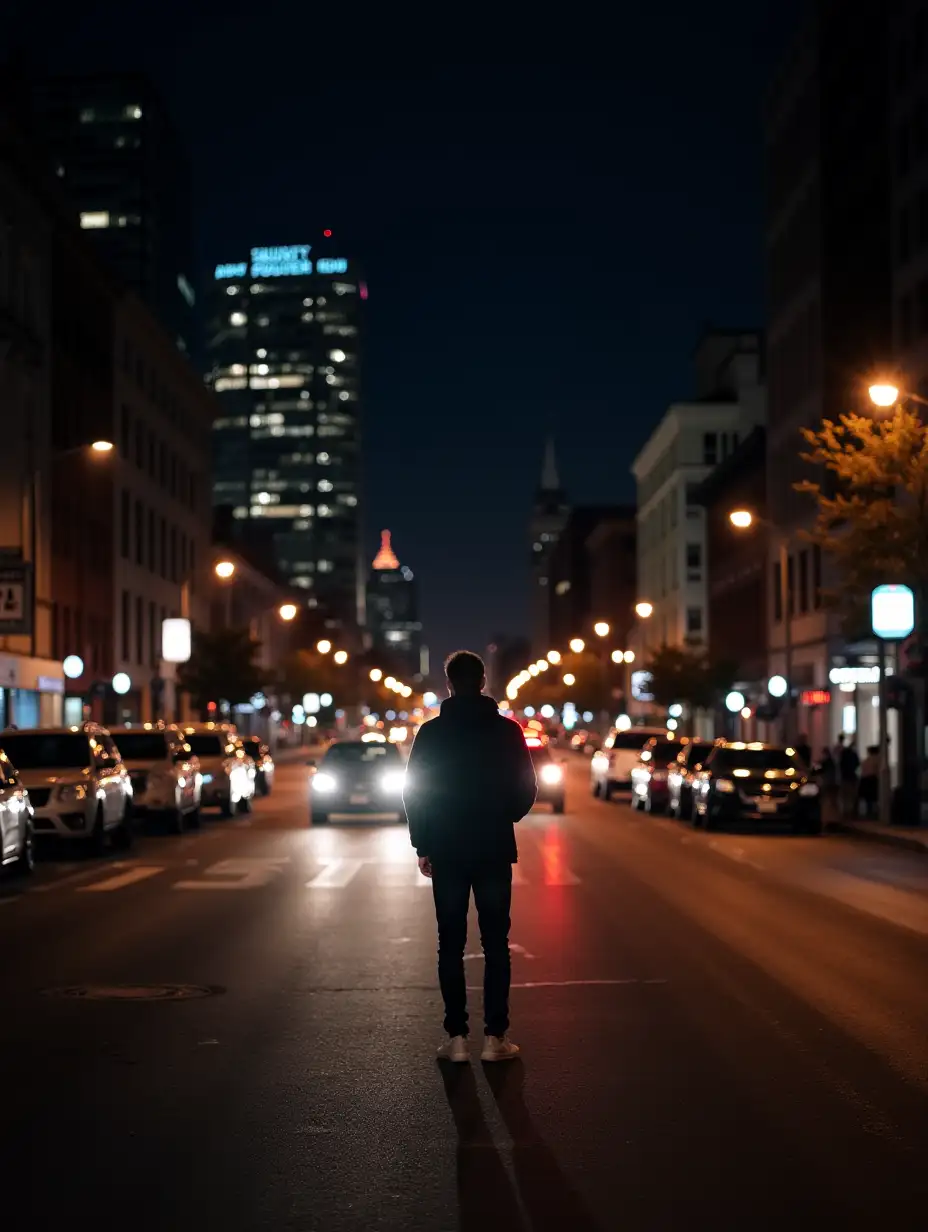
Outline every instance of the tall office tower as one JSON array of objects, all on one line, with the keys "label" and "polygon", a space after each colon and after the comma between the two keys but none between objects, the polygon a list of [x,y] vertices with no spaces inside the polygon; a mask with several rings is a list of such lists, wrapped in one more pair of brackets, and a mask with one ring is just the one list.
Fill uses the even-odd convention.
[{"label": "tall office tower", "polygon": [[372,563],[367,589],[367,619],[374,652],[383,655],[383,666],[388,670],[401,673],[407,681],[428,670],[422,662],[422,626],[418,618],[418,597],[413,572],[408,566],[401,565],[392,548],[390,532],[384,529],[381,534],[381,545]]},{"label": "tall office tower", "polygon": [[546,442],[541,480],[537,491],[529,526],[532,543],[532,589],[531,612],[533,653],[544,655],[551,646],[551,631],[550,564],[552,553],[565,527],[570,512],[565,493],[561,486],[556,462],[554,442],[550,437]]},{"label": "tall office tower", "polygon": [[34,91],[34,104],[40,139],[84,229],[114,274],[139,294],[182,351],[195,355],[191,178],[186,153],[161,98],[146,75],[132,73],[101,73],[49,79]]},{"label": "tall office tower", "polygon": [[359,353],[362,305],[368,294],[354,261],[341,255],[327,230],[312,244],[252,248],[247,260],[216,265],[207,346],[210,366],[207,380],[221,401],[221,413],[214,425],[214,506],[230,508],[236,535],[290,585],[307,590],[307,606],[318,610],[321,620],[334,629],[363,624],[365,591],[361,557],[360,498]]}]

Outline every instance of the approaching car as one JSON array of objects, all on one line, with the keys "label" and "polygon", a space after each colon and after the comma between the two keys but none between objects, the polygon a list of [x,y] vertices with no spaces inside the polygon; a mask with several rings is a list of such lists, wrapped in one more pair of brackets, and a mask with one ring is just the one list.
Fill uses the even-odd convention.
[{"label": "approaching car", "polygon": [[255,780],[257,793],[264,796],[270,795],[273,785],[275,770],[275,764],[268,746],[257,737],[242,737],[241,742],[247,754],[255,764]]},{"label": "approaching car", "polygon": [[98,854],[103,850],[108,836],[120,847],[130,847],[134,837],[132,813],[132,789],[128,773],[117,748],[108,731],[93,722],[70,727],[35,729],[9,729],[0,733],[0,746],[17,770],[21,782],[27,789],[33,810],[35,835],[86,840]]},{"label": "approaching car", "polygon": [[14,868],[17,873],[28,874],[34,870],[34,826],[32,804],[15,768],[4,752],[0,751],[0,866]]},{"label": "approaching car", "polygon": [[609,800],[615,790],[620,788],[628,790],[632,785],[632,770],[638,762],[639,755],[643,747],[652,736],[667,736],[664,728],[638,727],[624,730],[612,729],[607,736],[602,749],[593,754],[591,762],[591,791],[594,796]]},{"label": "approaching car", "polygon": [[652,737],[640,752],[638,760],[631,772],[632,780],[632,807],[650,812],[664,812],[669,799],[668,777],[670,769],[675,763],[681,747],[680,741],[668,738],[665,734],[659,737]]},{"label": "approaching car", "polygon": [[207,724],[184,726],[183,733],[191,754],[199,760],[202,787],[201,802],[203,807],[217,807],[223,817],[232,816],[234,812],[250,813],[255,790],[255,768],[236,735],[225,726]]},{"label": "approaching car", "polygon": [[757,743],[722,743],[712,751],[695,780],[693,795],[693,824],[712,830],[727,822],[749,820],[788,823],[796,833],[819,834],[823,831],[819,785],[810,779],[808,770],[796,755],[795,750]]},{"label": "approaching car", "polygon": [[526,745],[531,756],[536,775],[537,787],[536,803],[550,803],[555,814],[563,814],[565,810],[565,781],[563,768],[554,758],[547,742],[543,737],[526,734]]},{"label": "approaching car", "polygon": [[149,724],[142,727],[127,727],[110,729],[128,771],[133,790],[133,806],[137,816],[162,819],[171,831],[182,834],[188,826],[195,828],[199,826],[202,788],[199,763],[179,728],[162,724]]},{"label": "approaching car", "polygon": [[333,820],[405,821],[405,811],[402,803],[405,763],[397,747],[390,743],[365,743],[359,740],[334,743],[329,747],[311,780],[311,818],[314,825],[325,824]]},{"label": "approaching car", "polygon": [[716,743],[683,738],[680,743],[683,745],[673,765],[669,768],[667,781],[668,785],[669,809],[672,816],[690,818],[692,814],[693,788],[696,774],[700,771]]}]

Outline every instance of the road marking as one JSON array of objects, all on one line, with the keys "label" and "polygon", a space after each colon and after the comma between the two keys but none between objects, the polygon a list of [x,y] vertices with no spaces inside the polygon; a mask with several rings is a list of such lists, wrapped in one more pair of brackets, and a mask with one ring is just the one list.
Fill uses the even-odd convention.
[{"label": "road marking", "polygon": [[[536,981],[511,984],[511,989],[563,988],[581,986],[607,986],[662,985],[667,983],[667,979],[645,979],[631,978],[629,979],[595,979],[552,981]],[[468,986],[468,991],[479,991],[482,986]]]},{"label": "road marking", "polygon": [[360,859],[342,858],[325,862],[323,870],[306,884],[306,888],[343,888],[349,884],[367,861]]},{"label": "road marking", "polygon": [[123,861],[115,861],[102,864],[97,864],[90,868],[79,871],[57,879],[49,883],[29,888],[28,893],[42,893],[47,892],[88,879],[110,869],[128,867],[127,862]]},{"label": "road marking", "polygon": [[93,884],[79,887],[77,892],[105,892],[118,890],[135,883],[149,878],[166,870],[161,866],[137,866]]},{"label": "road marking", "polygon": [[724,846],[715,840],[710,840],[708,844],[709,849],[734,861],[751,867],[758,871],[764,871],[763,865],[749,858],[744,848],[739,846],[735,847],[730,847]]},{"label": "road marking", "polygon": [[289,856],[277,857],[247,857],[223,860],[204,870],[204,877],[212,880],[194,880],[177,882],[172,888],[176,890],[244,890],[266,886],[283,872],[283,865],[289,864]]},{"label": "road marking", "polygon": [[[509,949],[511,954],[519,954],[528,960],[533,960],[535,956],[517,943],[510,942]],[[479,952],[465,953],[464,957],[464,961],[484,959],[483,951]]]}]

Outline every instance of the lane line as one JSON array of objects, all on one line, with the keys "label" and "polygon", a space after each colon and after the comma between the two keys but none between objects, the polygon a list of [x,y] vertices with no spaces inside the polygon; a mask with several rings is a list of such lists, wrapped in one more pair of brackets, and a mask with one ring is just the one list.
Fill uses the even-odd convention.
[{"label": "lane line", "polygon": [[139,866],[88,886],[80,886],[77,892],[86,893],[91,893],[115,891],[149,878],[166,870],[163,866]]},{"label": "lane line", "polygon": [[327,861],[322,871],[306,883],[306,888],[314,889],[327,888],[343,888],[351,882],[366,862],[361,859],[340,858],[335,860]]},{"label": "lane line", "polygon": [[28,888],[26,892],[31,893],[45,893],[82,881],[111,869],[125,868],[129,866],[127,861],[115,861],[107,864],[99,864],[57,879],[50,883]]}]

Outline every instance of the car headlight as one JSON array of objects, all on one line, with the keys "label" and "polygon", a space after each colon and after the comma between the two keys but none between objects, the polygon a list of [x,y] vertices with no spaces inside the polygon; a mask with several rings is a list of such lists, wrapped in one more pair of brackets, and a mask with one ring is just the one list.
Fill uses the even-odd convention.
[{"label": "car headlight", "polygon": [[330,792],[335,790],[337,785],[336,779],[331,775],[324,772],[317,772],[312,780],[312,786],[314,791],[325,792]]},{"label": "car headlight", "polygon": [[735,785],[732,780],[722,778],[715,780],[714,785],[716,791],[723,794],[731,794],[735,792]]},{"label": "car headlight", "polygon": [[817,784],[812,782],[809,782],[802,785],[799,790],[800,796],[807,797],[815,797],[819,795],[819,788]]},{"label": "car headlight", "polygon": [[85,800],[87,796],[87,787],[81,783],[74,785],[64,785],[58,788],[57,796],[60,801],[66,803],[75,803]]},{"label": "car headlight", "polygon": [[384,791],[391,792],[401,792],[403,789],[405,775],[401,772],[388,772],[381,778],[381,785]]},{"label": "car headlight", "polygon": [[548,784],[555,784],[560,782],[563,776],[561,768],[556,765],[546,765],[541,768],[539,775],[542,782]]}]

